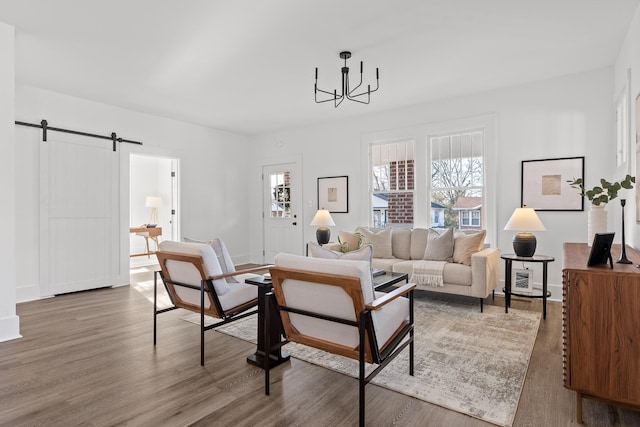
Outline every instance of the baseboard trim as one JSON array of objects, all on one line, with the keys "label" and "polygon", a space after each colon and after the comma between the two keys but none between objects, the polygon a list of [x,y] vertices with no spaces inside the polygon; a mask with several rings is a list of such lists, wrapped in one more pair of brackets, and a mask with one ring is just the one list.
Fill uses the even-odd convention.
[{"label": "baseboard trim", "polygon": [[31,284],[33,285],[22,286],[16,287],[16,302],[19,303],[37,300],[42,299],[42,296],[40,294],[40,288],[39,284]]},{"label": "baseboard trim", "polygon": [[10,340],[22,338],[20,334],[19,327],[19,316],[15,315],[2,318],[0,318],[0,342],[8,341]]}]

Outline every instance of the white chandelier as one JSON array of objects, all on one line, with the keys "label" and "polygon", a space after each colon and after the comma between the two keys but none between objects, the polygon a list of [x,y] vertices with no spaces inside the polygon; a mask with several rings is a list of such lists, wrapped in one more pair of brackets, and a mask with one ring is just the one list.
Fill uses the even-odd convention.
[{"label": "white chandelier", "polygon": [[[318,88],[318,68],[315,69],[315,82],[314,86],[315,100],[316,103],[321,103],[330,101],[334,101],[334,107],[338,107],[345,98],[357,102],[365,104],[369,104],[371,94],[379,89],[379,71],[376,67],[376,87],[372,91],[371,85],[367,84],[367,91],[364,90],[359,93],[356,92],[363,82],[363,61],[360,62],[360,82],[352,89],[350,88],[349,75],[349,67],[347,67],[347,61],[351,56],[351,52],[347,51],[343,51],[338,55],[343,59],[345,63],[341,70],[342,74],[342,85],[340,94],[336,89],[332,92],[326,91]],[[329,95],[330,97],[326,99],[318,99],[318,92],[319,92]]]}]

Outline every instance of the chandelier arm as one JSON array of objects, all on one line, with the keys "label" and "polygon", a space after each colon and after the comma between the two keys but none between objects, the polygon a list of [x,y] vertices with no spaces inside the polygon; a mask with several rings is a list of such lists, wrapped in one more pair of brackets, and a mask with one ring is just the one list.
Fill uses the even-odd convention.
[{"label": "chandelier arm", "polygon": [[362,85],[363,81],[363,63],[361,60],[360,75],[360,81],[357,86],[352,89],[353,90],[348,91],[348,95],[351,96],[351,92],[352,93],[355,91]]},{"label": "chandelier arm", "polygon": [[332,97],[334,96],[334,92],[329,92],[316,87],[317,91],[317,92],[321,92],[332,96]]},{"label": "chandelier arm", "polygon": [[349,100],[350,99],[364,95],[373,93],[379,89],[379,81],[377,80],[376,88],[368,91],[364,91],[358,94],[354,95],[351,92],[348,96]]},{"label": "chandelier arm", "polygon": [[[364,104],[369,104],[370,102],[370,97],[367,98],[367,101],[362,101],[362,100],[350,97],[346,97],[351,101],[352,101]],[[366,95],[366,92],[365,93]]]}]

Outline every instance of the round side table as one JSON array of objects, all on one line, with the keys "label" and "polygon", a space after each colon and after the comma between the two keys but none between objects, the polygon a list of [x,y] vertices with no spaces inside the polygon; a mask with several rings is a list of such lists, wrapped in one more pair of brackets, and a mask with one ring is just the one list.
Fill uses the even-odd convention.
[{"label": "round side table", "polygon": [[[521,257],[514,254],[504,254],[500,257],[505,260],[505,287],[503,290],[505,294],[505,313],[508,313],[508,309],[511,304],[511,295],[528,298],[542,298],[543,302],[543,319],[546,319],[547,305],[547,299],[551,294],[548,292],[547,287],[548,263],[555,261],[554,257],[543,255],[534,255],[531,257]],[[518,261],[532,263],[543,263],[543,276],[542,281],[543,287],[541,293],[537,292],[529,294],[512,292],[512,265],[513,261]]]}]

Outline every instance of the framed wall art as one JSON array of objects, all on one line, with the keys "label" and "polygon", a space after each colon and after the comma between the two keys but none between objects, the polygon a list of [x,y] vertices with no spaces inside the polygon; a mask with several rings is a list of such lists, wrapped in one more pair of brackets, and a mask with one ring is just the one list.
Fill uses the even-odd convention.
[{"label": "framed wall art", "polygon": [[326,209],[332,213],[348,213],[348,176],[336,176],[334,177],[322,177],[317,179],[318,195],[318,209]]},{"label": "framed wall art", "polygon": [[568,182],[578,178],[584,179],[584,157],[568,157],[536,160],[522,160],[521,179],[521,205],[541,211],[584,211],[584,198],[580,195],[578,190],[571,187]]},{"label": "framed wall art", "polygon": [[532,293],[533,289],[533,270],[523,269],[512,269],[512,292],[517,293],[523,293],[528,294]]}]

